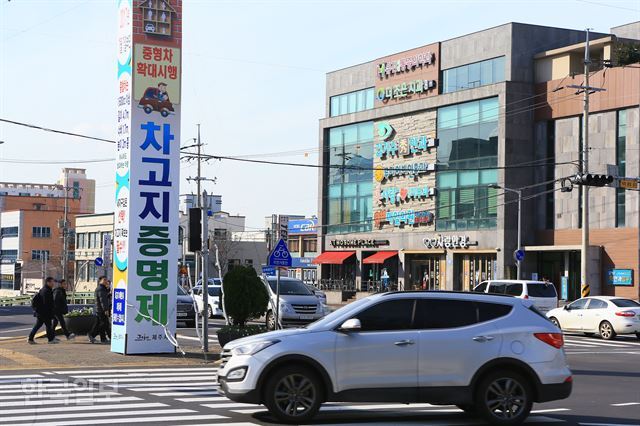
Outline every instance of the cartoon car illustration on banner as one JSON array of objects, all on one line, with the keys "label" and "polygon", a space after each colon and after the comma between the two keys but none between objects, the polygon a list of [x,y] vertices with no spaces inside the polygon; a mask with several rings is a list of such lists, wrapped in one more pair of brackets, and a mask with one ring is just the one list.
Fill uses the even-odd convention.
[{"label": "cartoon car illustration on banner", "polygon": [[167,92],[165,83],[159,83],[157,88],[151,87],[146,89],[142,98],[139,103],[139,107],[143,108],[146,113],[149,114],[153,111],[158,111],[163,117],[167,117],[169,114],[174,112],[174,109]]}]

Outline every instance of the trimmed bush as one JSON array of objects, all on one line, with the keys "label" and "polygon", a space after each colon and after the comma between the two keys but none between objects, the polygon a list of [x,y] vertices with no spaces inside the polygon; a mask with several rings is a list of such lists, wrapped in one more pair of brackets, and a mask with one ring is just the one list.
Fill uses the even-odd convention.
[{"label": "trimmed bush", "polygon": [[223,282],[224,304],[224,308],[233,325],[244,327],[249,319],[261,317],[266,311],[269,299],[269,296],[264,284],[252,267],[236,266],[224,276]]}]

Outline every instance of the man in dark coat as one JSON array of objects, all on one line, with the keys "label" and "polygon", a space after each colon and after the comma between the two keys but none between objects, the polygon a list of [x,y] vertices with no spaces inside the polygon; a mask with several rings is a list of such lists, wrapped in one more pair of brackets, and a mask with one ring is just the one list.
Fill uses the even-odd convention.
[{"label": "man in dark coat", "polygon": [[93,328],[88,337],[91,343],[96,343],[95,337],[99,334],[100,336],[101,343],[108,343],[106,333],[109,329],[109,316],[111,312],[111,299],[108,287],[108,282],[105,276],[99,277],[98,285],[95,292],[95,310],[97,318]]},{"label": "man in dark coat", "polygon": [[68,313],[67,295],[66,291],[67,287],[66,280],[62,279],[53,290],[53,306],[54,304],[52,327],[54,332],[59,322],[67,340],[75,339],[75,334],[68,332],[66,325],[64,315]]},{"label": "man in dark coat", "polygon": [[45,284],[34,297],[32,303],[32,307],[34,310],[34,315],[37,319],[36,323],[28,337],[28,344],[35,344],[34,338],[39,329],[45,324],[48,341],[51,344],[60,342],[56,337],[51,323],[53,316],[53,310],[54,306],[52,289],[54,285],[55,281],[52,277],[46,277]]}]

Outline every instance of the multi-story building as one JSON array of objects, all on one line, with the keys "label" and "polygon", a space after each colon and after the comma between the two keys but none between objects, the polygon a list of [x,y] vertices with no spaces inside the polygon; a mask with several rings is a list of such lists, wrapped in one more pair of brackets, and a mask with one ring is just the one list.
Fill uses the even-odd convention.
[{"label": "multi-story building", "polygon": [[[67,261],[67,277],[73,276],[73,263],[72,258],[74,242],[72,224],[75,215],[94,211],[94,195],[95,181],[87,179],[83,169],[72,169],[64,168],[59,183],[53,184],[14,183],[0,182],[0,294],[13,295],[37,290],[42,283],[43,278],[50,275],[62,278],[64,270],[63,265]],[[67,251],[64,250],[65,231],[67,238]],[[67,222],[65,227],[65,214]]]},{"label": "multi-story building", "polygon": [[[73,288],[77,291],[91,291],[96,288],[98,276],[105,275],[111,278],[112,274],[110,268],[112,267],[111,262],[112,250],[111,248],[114,225],[114,213],[105,213],[103,214],[96,214],[78,215],[75,219],[75,275],[72,289]],[[98,266],[96,262],[97,257],[102,259],[102,265]]]},{"label": "multi-story building", "polygon": [[[570,300],[579,295],[580,257],[578,211],[580,190],[576,185],[571,192],[560,192],[561,178],[576,173],[580,139],[581,94],[569,85],[583,82],[579,58],[584,56],[585,31],[511,23],[448,40],[433,43],[326,74],[326,116],[320,123],[319,213],[318,233],[322,252],[316,259],[321,280],[337,281],[347,288],[363,289],[387,276],[391,285],[401,288],[468,290],[487,278],[515,278],[518,216],[516,196],[503,188],[522,190],[522,245],[525,251],[522,278],[549,277]],[[604,164],[617,164],[622,174],[638,176],[638,91],[639,67],[618,67],[617,47],[635,43],[627,38],[636,33],[640,23],[612,29],[612,34],[591,34],[593,63],[591,84],[609,89],[592,95],[590,171],[604,172]],[[631,269],[638,275],[638,220],[637,193],[609,188],[591,190],[591,241],[587,274],[593,293],[639,296],[637,281],[624,288],[607,284],[607,277],[613,269]],[[624,250],[613,242],[622,238],[629,243]]]}]

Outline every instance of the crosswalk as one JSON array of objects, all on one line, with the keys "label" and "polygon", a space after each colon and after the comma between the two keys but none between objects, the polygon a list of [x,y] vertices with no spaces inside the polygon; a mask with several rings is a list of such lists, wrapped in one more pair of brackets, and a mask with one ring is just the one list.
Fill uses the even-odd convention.
[{"label": "crosswalk", "polygon": [[[57,370],[28,374],[14,374],[0,375],[0,426],[30,424],[58,426],[65,425],[105,424],[118,425],[138,424],[159,425],[212,425],[249,426],[271,421],[264,406],[233,402],[218,393],[216,378],[217,369],[213,367],[147,368]],[[482,423],[467,416],[455,406],[437,406],[429,404],[369,404],[328,403],[323,405],[317,420],[323,424],[379,424],[419,424],[478,425]],[[535,411],[528,421],[537,423],[553,423],[559,421],[551,416],[556,412],[571,411],[566,408]]]},{"label": "crosswalk", "polygon": [[576,353],[593,352],[598,353],[610,351],[621,351],[627,353],[636,353],[640,356],[640,340],[633,336],[619,336],[615,339],[611,340],[605,340],[601,339],[597,336],[586,336],[582,334],[564,334],[564,345],[567,353]]}]

